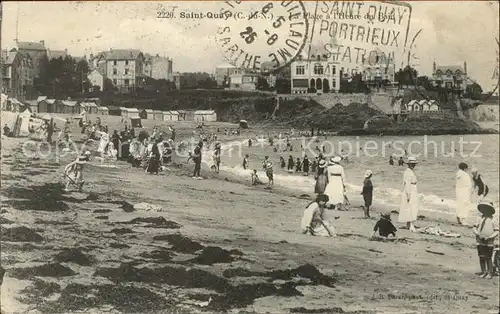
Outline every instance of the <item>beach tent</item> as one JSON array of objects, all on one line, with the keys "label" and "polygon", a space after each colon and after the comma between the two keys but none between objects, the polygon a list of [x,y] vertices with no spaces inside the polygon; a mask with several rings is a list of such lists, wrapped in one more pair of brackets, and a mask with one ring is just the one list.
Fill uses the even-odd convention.
[{"label": "beach tent", "polygon": [[118,108],[120,109],[121,115],[122,117],[127,118],[128,116],[128,108],[122,107]]},{"label": "beach tent", "polygon": [[163,116],[163,120],[166,121],[171,121],[171,113],[168,111],[164,111],[162,112]]},{"label": "beach tent", "polygon": [[248,129],[248,122],[245,120],[240,120],[239,124],[240,128],[244,129]]},{"label": "beach tent", "polygon": [[439,106],[437,101],[435,100],[430,100],[428,103],[428,111],[439,111]]},{"label": "beach tent", "polygon": [[93,102],[86,102],[87,106],[87,110],[86,110],[88,114],[98,114],[98,106]]},{"label": "beach tent", "polygon": [[45,96],[38,96],[36,100],[37,104],[38,103],[42,101],[47,99],[49,97]]},{"label": "beach tent", "polygon": [[131,127],[136,128],[142,128],[142,125],[140,117],[132,117],[134,118],[130,118],[131,123]]},{"label": "beach tent", "polygon": [[56,109],[57,104],[55,99],[45,99],[39,102],[38,103],[38,112],[41,113],[54,113]]},{"label": "beach tent", "polygon": [[154,118],[154,120],[158,120],[162,121],[164,118],[163,112],[160,110],[153,110]]},{"label": "beach tent", "polygon": [[139,112],[140,111],[136,108],[128,108],[128,116],[126,117],[131,118],[136,118],[140,119]]},{"label": "beach tent", "polygon": [[152,109],[143,109],[141,112],[141,118],[143,119],[154,120],[154,114]]},{"label": "beach tent", "polygon": [[206,122],[211,121],[209,122],[217,121],[217,117],[215,111],[213,110],[198,110],[194,112],[194,121],[201,122]]},{"label": "beach tent", "polygon": [[418,106],[418,101],[416,100],[412,100],[405,106],[407,107],[407,111],[409,112],[413,112],[416,108],[414,108]]},{"label": "beach tent", "polygon": [[426,111],[426,110],[428,107],[427,100],[420,100],[418,103],[419,107],[419,111]]},{"label": "beach tent", "polygon": [[102,106],[98,108],[98,114],[103,115],[109,115],[109,109],[107,107],[103,106]]},{"label": "beach tent", "polygon": [[179,121],[179,116],[180,116],[179,112],[175,111],[171,111],[173,110],[169,111],[171,115],[171,121]]}]

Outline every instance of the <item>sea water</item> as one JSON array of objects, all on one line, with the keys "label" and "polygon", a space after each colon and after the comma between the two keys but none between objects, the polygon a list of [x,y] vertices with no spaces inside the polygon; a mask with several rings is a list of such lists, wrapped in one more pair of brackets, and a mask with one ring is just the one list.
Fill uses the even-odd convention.
[{"label": "sea water", "polygon": [[[400,136],[362,137],[320,136],[316,138],[295,138],[290,141],[294,151],[282,152],[286,147],[285,141],[278,143],[277,139],[274,144],[280,147],[276,153],[264,137],[253,141],[252,147],[248,147],[248,140],[241,140],[223,144],[221,170],[225,171],[250,179],[250,172],[256,168],[259,176],[265,183],[267,179],[261,164],[267,154],[273,163],[275,184],[311,194],[314,192],[314,175],[305,176],[301,173],[288,173],[286,169],[280,169],[279,156],[283,156],[287,163],[290,154],[295,160],[307,155],[311,162],[320,153],[314,148],[325,146],[326,150],[325,156],[345,155],[349,159],[342,162],[347,178],[347,194],[351,200],[359,197],[362,187],[365,171],[369,169],[373,172],[372,181],[374,185],[374,201],[398,206],[401,200],[402,178],[406,166],[398,166],[397,161],[401,155],[406,160],[409,155],[415,156],[419,162],[415,169],[417,178],[422,210],[453,214],[455,210],[455,177],[460,161],[468,164],[470,170],[476,167],[489,188],[487,199],[498,205],[499,195],[499,136],[495,135],[433,136]],[[245,154],[249,155],[249,168],[245,171],[241,165]],[[388,159],[393,154],[395,166],[389,165]],[[209,153],[205,153],[204,161],[210,163]],[[471,210],[472,215],[477,215],[473,206]],[[476,201],[476,193],[471,200]],[[301,151],[301,144],[305,149]]]}]

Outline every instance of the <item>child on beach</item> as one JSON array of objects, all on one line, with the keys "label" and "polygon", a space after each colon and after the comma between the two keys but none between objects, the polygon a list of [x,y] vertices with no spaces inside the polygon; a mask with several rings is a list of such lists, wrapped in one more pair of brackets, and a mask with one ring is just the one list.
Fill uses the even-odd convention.
[{"label": "child on beach", "polygon": [[381,214],[381,215],[380,221],[379,219],[376,224],[373,230],[373,235],[372,233],[371,239],[375,237],[377,231],[379,232],[379,236],[384,238],[388,238],[390,234],[392,237],[396,237],[396,233],[397,229],[396,228],[392,223],[391,221],[390,212],[389,212]]},{"label": "child on beach", "polygon": [[482,202],[476,207],[482,214],[482,216],[478,222],[474,227],[473,232],[476,237],[477,247],[481,270],[480,277],[491,279],[493,276],[493,263],[492,258],[493,252],[499,233],[498,228],[495,224],[493,218],[495,211],[492,203],[486,202]]},{"label": "child on beach", "polygon": [[361,195],[363,195],[364,203],[364,218],[370,218],[370,214],[369,211],[372,203],[373,193],[373,185],[371,181],[372,174],[372,170],[367,170],[365,173],[365,178]]},{"label": "child on beach", "polygon": [[268,161],[266,165],[265,164],[266,175],[268,178],[268,185],[269,189],[273,184],[274,186],[273,168],[272,169],[273,165],[272,162]]},{"label": "child on beach", "polygon": [[257,170],[255,169],[254,169],[251,175],[252,183],[253,186],[260,185],[264,184],[263,183],[259,178],[257,174]]},{"label": "child on beach", "polygon": [[243,160],[243,168],[246,170],[248,166],[249,161],[248,160],[249,156],[250,155],[246,154]]}]

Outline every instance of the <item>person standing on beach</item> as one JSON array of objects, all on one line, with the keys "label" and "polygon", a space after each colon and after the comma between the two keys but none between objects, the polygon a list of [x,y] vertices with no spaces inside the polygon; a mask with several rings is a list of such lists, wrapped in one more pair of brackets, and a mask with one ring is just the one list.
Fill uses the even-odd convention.
[{"label": "person standing on beach", "polygon": [[283,169],[285,169],[286,165],[285,159],[281,156],[280,157],[280,167]]},{"label": "person standing on beach", "polygon": [[202,179],[201,174],[201,165],[202,157],[201,146],[199,142],[198,144],[195,148],[192,155],[192,158],[195,164],[193,175],[193,178],[196,179]]},{"label": "person standing on beach", "polygon": [[250,155],[246,154],[243,160],[243,164],[242,165],[245,171],[248,167],[249,162],[248,158],[249,160],[249,156]]},{"label": "person standing on beach", "polygon": [[326,187],[328,184],[328,174],[326,170],[327,165],[325,160],[320,160],[319,164],[318,165],[318,171],[316,175],[315,176],[316,181],[315,186],[315,191],[313,191],[317,194],[324,194]]},{"label": "person standing on beach", "polygon": [[392,165],[390,166],[394,165],[394,161],[393,156],[390,156],[389,163],[389,165]]},{"label": "person standing on beach", "polygon": [[304,171],[305,176],[308,176],[309,174],[309,161],[308,156],[305,156],[302,163],[303,173]]},{"label": "person standing on beach", "polygon": [[399,166],[403,166],[404,164],[404,162],[403,157],[400,157],[399,161],[398,159],[398,164]]},{"label": "person standing on beach", "polygon": [[466,171],[468,170],[468,165],[462,162],[458,165],[459,169],[456,174],[456,212],[457,222],[461,225],[465,225],[465,219],[469,216],[469,212],[472,206],[470,196],[471,198],[472,187],[472,183],[471,179],[469,175]]},{"label": "person standing on beach", "polygon": [[495,209],[492,203],[486,202],[482,202],[476,207],[482,214],[482,216],[478,222],[474,227],[473,232],[476,237],[477,247],[481,270],[480,278],[493,278],[493,263],[492,258],[495,242],[499,234],[499,230],[493,219],[493,215],[495,214]]},{"label": "person standing on beach", "polygon": [[330,159],[330,164],[327,168],[328,178],[328,185],[326,186],[325,193],[329,197],[329,201],[328,205],[337,209],[340,209],[345,199],[345,192],[346,178],[344,168],[340,165],[341,157],[337,156]]},{"label": "person standing on beach", "polygon": [[290,155],[288,161],[288,163],[287,168],[288,172],[292,172],[294,167],[294,162],[293,157],[294,156]]},{"label": "person standing on beach", "polygon": [[297,173],[302,171],[302,164],[300,158],[297,158],[296,163],[296,168],[295,170]]},{"label": "person standing on beach", "polygon": [[318,158],[317,157],[312,161],[311,166],[311,170],[313,174],[316,174],[317,172],[318,163],[317,162]]},{"label": "person standing on beach", "polygon": [[405,171],[403,175],[403,189],[401,197],[401,202],[399,215],[398,219],[400,223],[406,223],[407,228],[412,232],[416,232],[413,222],[417,220],[418,211],[420,206],[418,197],[417,178],[414,172],[414,169],[417,163],[416,159],[413,157],[409,157],[407,163],[408,167]]},{"label": "person standing on beach", "polygon": [[266,175],[268,178],[268,188],[269,188],[273,185],[274,185],[273,167],[273,166],[272,162],[268,160],[265,165]]},{"label": "person standing on beach", "polygon": [[372,204],[373,194],[373,185],[371,181],[372,174],[372,170],[367,170],[364,176],[365,178],[362,191],[361,194],[363,196],[364,202],[364,218],[370,218],[370,214],[369,211]]},{"label": "person standing on beach", "polygon": [[474,192],[476,189],[477,187],[478,202],[480,202],[488,195],[489,191],[489,189],[487,185],[483,182],[482,178],[477,169],[473,168],[471,172],[472,174],[472,179],[474,184],[473,189]]}]

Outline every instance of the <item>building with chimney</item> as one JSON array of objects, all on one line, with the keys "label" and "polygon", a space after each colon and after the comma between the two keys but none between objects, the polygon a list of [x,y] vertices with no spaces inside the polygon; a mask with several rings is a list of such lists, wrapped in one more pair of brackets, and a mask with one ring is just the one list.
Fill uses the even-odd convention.
[{"label": "building with chimney", "polygon": [[463,67],[455,65],[447,66],[441,66],[436,64],[436,62],[433,62],[432,82],[435,86],[439,86],[447,89],[454,90],[458,90],[464,92],[467,86],[467,62],[464,62]]},{"label": "building with chimney", "polygon": [[2,93],[6,94],[10,97],[23,101],[34,98],[33,82],[34,78],[33,73],[33,62],[29,54],[22,53],[14,49],[10,51],[2,51],[1,61],[2,71]]},{"label": "building with chimney", "polygon": [[47,49],[47,56],[49,60],[61,58],[64,59],[68,56],[68,51],[67,49],[63,50],[55,50]]},{"label": "building with chimney", "polygon": [[330,60],[326,56],[316,55],[318,56],[313,56],[309,59],[305,59],[300,56],[291,63],[291,93],[294,94],[319,93],[338,92],[340,88],[340,70],[338,62]]},{"label": "building with chimney", "polygon": [[148,55],[150,54],[145,54],[145,58],[144,73],[145,75],[157,80],[164,79],[173,82],[173,59],[166,57],[162,57],[157,54],[154,56]]},{"label": "building with chimney", "polygon": [[145,59],[143,54],[140,50],[132,49],[126,50],[112,50],[101,53],[91,61],[91,69],[100,69],[100,71],[104,72],[104,79],[110,79],[113,85],[121,92],[129,92],[134,90],[139,86],[143,84],[145,74],[144,67]]},{"label": "building with chimney", "polygon": [[38,42],[19,42],[21,41],[16,42],[16,48],[14,49],[24,54],[28,54],[32,61],[33,77],[39,77],[40,73],[40,64],[42,59],[47,56],[47,50],[45,46],[45,42],[43,40]]},{"label": "building with chimney", "polygon": [[[370,53],[369,60],[363,59],[363,64],[361,73],[362,75],[362,80],[366,83],[368,87],[379,87],[390,85],[395,83],[395,72],[396,74],[394,59],[387,55],[377,48],[376,53]],[[354,68],[353,73],[344,73],[348,78],[360,71]]]},{"label": "building with chimney", "polygon": [[229,86],[229,82],[231,75],[235,74],[238,70],[236,66],[227,63],[226,64],[222,64],[217,66],[215,69],[214,77],[218,87],[225,87]]}]

